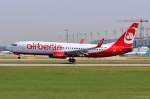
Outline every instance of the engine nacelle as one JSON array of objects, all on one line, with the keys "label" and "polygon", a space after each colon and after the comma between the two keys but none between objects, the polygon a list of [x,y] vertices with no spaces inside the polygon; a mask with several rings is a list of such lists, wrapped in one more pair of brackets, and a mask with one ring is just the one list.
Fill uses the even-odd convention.
[{"label": "engine nacelle", "polygon": [[67,58],[67,57],[64,52],[55,52],[51,55],[48,56],[51,58],[58,58],[63,59]]}]

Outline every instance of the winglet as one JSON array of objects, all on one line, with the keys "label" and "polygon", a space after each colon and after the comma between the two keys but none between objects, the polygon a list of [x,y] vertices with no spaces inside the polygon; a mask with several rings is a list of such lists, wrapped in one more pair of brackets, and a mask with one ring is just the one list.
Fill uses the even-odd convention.
[{"label": "winglet", "polygon": [[83,44],[84,43],[84,39],[81,39],[80,42],[80,44]]},{"label": "winglet", "polygon": [[97,45],[96,48],[101,47],[104,41],[104,37],[102,40],[99,40]]}]

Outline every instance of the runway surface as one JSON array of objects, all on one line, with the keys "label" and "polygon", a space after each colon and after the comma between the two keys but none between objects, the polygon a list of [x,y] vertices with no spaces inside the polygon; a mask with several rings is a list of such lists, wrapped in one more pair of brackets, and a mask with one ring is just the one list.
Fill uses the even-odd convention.
[{"label": "runway surface", "polygon": [[102,66],[111,67],[143,67],[141,66],[149,67],[150,65],[150,64],[0,64],[0,67],[8,67],[6,66],[11,67],[31,67],[29,66],[34,67],[42,67],[40,66],[45,67],[43,66],[48,67],[56,67],[54,66],[62,67],[69,66],[67,67],[73,66],[86,67],[95,66],[104,67]]}]

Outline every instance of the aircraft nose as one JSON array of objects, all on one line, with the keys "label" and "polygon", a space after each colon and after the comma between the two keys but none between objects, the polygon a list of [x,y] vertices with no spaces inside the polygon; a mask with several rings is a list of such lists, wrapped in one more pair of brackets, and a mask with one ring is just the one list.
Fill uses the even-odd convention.
[{"label": "aircraft nose", "polygon": [[11,45],[8,45],[4,48],[6,48],[6,50],[11,51]]},{"label": "aircraft nose", "polygon": [[13,52],[15,50],[14,46],[11,45],[13,44],[6,46],[6,50]]}]

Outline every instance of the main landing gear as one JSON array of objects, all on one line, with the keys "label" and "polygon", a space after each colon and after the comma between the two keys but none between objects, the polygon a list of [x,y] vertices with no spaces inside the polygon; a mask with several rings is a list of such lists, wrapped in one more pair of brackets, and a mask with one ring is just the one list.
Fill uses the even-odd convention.
[{"label": "main landing gear", "polygon": [[17,56],[17,59],[21,59],[21,57],[20,53],[18,53],[14,52],[13,54]]},{"label": "main landing gear", "polygon": [[17,59],[21,59],[20,55],[19,57],[18,55]]},{"label": "main landing gear", "polygon": [[67,60],[71,63],[75,63],[76,61],[77,60],[72,57],[71,57]]},{"label": "main landing gear", "polygon": [[17,59],[21,59],[21,57],[19,53],[17,56]]}]

